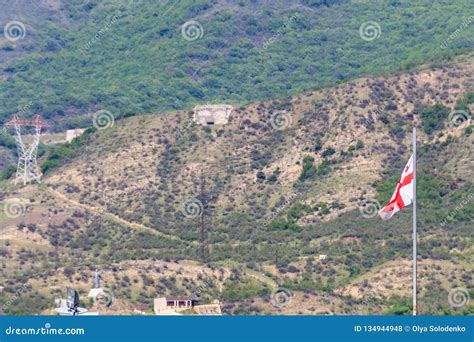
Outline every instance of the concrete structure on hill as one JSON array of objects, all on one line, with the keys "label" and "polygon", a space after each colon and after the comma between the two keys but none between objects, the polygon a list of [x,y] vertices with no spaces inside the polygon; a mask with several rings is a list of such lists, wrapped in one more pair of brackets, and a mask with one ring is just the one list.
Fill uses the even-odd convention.
[{"label": "concrete structure on hill", "polygon": [[73,139],[82,135],[85,131],[85,129],[70,129],[72,130],[67,130],[66,135],[66,141],[67,143],[71,143]]},{"label": "concrete structure on hill", "polygon": [[193,120],[197,123],[204,126],[215,125],[223,125],[227,124],[233,107],[229,105],[223,104],[217,105],[208,105],[196,106],[194,109],[194,113]]}]

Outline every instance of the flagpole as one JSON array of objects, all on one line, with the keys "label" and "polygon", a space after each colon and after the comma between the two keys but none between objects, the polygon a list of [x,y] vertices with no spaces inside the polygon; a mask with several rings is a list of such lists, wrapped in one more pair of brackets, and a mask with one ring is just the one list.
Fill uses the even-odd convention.
[{"label": "flagpole", "polygon": [[417,234],[416,211],[416,203],[417,205],[416,198],[416,185],[417,163],[417,156],[416,133],[416,129],[417,128],[413,127],[413,135],[412,139],[413,149],[413,316],[417,316]]}]

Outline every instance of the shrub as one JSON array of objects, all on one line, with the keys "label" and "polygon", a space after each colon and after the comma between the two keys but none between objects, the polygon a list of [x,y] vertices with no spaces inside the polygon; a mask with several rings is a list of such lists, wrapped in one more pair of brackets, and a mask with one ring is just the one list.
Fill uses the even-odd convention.
[{"label": "shrub", "polygon": [[318,152],[322,149],[323,145],[320,139],[318,138],[315,143],[314,151],[317,152]]},{"label": "shrub", "polygon": [[322,163],[321,163],[317,169],[317,175],[322,176],[328,174],[330,169],[329,166],[330,165],[328,160],[326,159],[324,159]]},{"label": "shrub", "polygon": [[471,135],[473,130],[473,126],[468,126],[470,127],[467,127],[465,132],[467,136]]},{"label": "shrub", "polygon": [[305,156],[303,160],[303,169],[299,177],[299,181],[303,181],[312,177],[316,174],[317,170],[313,163],[314,163],[314,158],[309,156]]},{"label": "shrub", "polygon": [[0,180],[6,180],[10,179],[12,175],[16,172],[16,166],[14,165],[10,165],[10,166],[6,168],[3,172],[0,173]]},{"label": "shrub", "polygon": [[273,171],[272,175],[269,176],[267,180],[268,183],[276,183],[278,179],[279,174],[280,176],[281,170],[278,168]]},{"label": "shrub", "polygon": [[437,104],[437,105],[429,107],[424,108],[421,113],[422,122],[422,126],[425,133],[429,135],[432,135],[434,131],[442,129],[445,127],[445,123],[449,115],[449,109],[442,105]]},{"label": "shrub", "polygon": [[326,149],[322,154],[323,157],[327,157],[332,155],[336,152],[334,148],[330,147]]},{"label": "shrub", "polygon": [[244,279],[240,281],[234,281],[227,283],[225,288],[223,292],[223,298],[225,302],[236,302],[244,300],[249,298],[256,297],[263,297],[269,295],[270,291],[266,285],[262,285],[254,281],[248,279]]}]

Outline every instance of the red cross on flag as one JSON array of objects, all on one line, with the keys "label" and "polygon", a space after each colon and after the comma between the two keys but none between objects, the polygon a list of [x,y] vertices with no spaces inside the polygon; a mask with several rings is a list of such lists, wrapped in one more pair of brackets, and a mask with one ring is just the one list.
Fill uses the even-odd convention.
[{"label": "red cross on flag", "polygon": [[383,220],[387,220],[391,218],[395,213],[399,211],[403,208],[409,205],[413,202],[413,179],[414,175],[413,162],[413,154],[406,165],[398,183],[395,191],[390,200],[388,204],[379,211],[379,214]]}]

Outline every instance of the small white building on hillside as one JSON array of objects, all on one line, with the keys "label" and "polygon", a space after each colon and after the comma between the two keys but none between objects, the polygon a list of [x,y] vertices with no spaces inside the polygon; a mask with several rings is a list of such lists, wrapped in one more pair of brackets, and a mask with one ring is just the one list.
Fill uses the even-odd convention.
[{"label": "small white building on hillside", "polygon": [[197,123],[204,126],[215,125],[223,125],[227,124],[233,107],[229,105],[223,104],[217,105],[208,105],[196,106],[194,109],[194,113],[193,120]]}]

